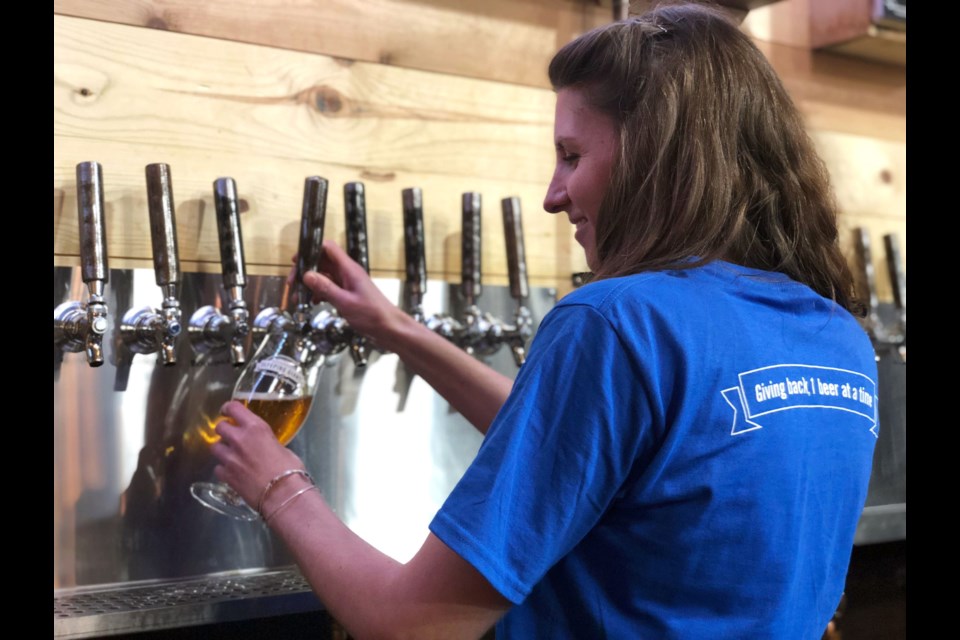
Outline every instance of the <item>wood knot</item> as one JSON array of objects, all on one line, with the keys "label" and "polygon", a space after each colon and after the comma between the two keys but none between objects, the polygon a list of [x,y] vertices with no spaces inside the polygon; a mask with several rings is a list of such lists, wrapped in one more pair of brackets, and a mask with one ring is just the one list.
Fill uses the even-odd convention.
[{"label": "wood knot", "polygon": [[147,21],[146,25],[148,28],[167,31],[170,30],[168,24],[166,20],[159,16],[153,16]]},{"label": "wood knot", "polygon": [[341,111],[345,105],[341,94],[331,87],[325,86],[315,87],[312,93],[313,103],[318,111],[325,113],[337,113]]}]

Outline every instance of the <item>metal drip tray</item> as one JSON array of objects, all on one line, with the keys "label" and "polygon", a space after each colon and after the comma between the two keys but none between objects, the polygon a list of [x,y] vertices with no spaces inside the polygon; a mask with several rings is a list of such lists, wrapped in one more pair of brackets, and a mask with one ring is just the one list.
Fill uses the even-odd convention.
[{"label": "metal drip tray", "polygon": [[54,592],[54,636],[58,638],[82,638],[266,617],[320,610],[322,606],[299,571],[292,568],[272,571],[249,570],[223,573],[192,579],[173,581],[154,581],[61,590]]}]

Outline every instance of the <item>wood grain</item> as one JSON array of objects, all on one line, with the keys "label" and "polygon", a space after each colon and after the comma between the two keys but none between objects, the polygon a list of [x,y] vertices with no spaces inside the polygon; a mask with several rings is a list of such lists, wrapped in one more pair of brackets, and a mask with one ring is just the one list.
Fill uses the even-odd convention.
[{"label": "wood grain", "polygon": [[159,144],[192,148],[201,151],[228,151],[247,158],[321,159],[382,174],[395,171],[440,173],[545,183],[553,160],[552,121],[554,98],[550,91],[363,63],[350,64],[323,56],[55,16],[54,74],[54,135],[102,141],[121,141],[150,147]]},{"label": "wood grain", "polygon": [[817,51],[756,40],[757,45],[777,72],[794,101],[807,116],[810,128],[863,135],[902,142],[906,142],[906,82],[905,69],[856,59],[825,51]]},{"label": "wood grain", "polygon": [[[482,3],[464,3],[453,0],[373,0],[361,3],[344,0],[311,1],[265,0],[187,2],[183,0],[55,0],[54,13],[171,31],[329,55],[345,59],[549,88],[545,70],[555,50],[585,30],[610,22],[610,3],[561,0],[493,0]],[[809,0],[782,0],[750,11],[743,23],[744,30],[756,39],[801,107],[817,116],[814,127],[864,134],[873,120],[903,119],[905,111],[905,70],[810,50]],[[905,140],[905,124],[890,127],[885,121],[877,135]],[[635,12],[647,3],[633,2]],[[891,91],[891,84],[898,84],[900,91]]]},{"label": "wood grain", "polygon": [[817,149],[828,168],[840,211],[846,214],[878,216],[906,220],[906,143],[893,142],[879,139],[842,133],[814,131],[812,136]]},{"label": "wood grain", "polygon": [[54,12],[60,14],[329,55],[356,60],[548,88],[545,69],[556,48],[582,31],[611,21],[611,10],[595,3],[549,0],[489,0],[467,3],[457,0],[363,0],[206,0],[202,3],[183,0],[54,0]]}]

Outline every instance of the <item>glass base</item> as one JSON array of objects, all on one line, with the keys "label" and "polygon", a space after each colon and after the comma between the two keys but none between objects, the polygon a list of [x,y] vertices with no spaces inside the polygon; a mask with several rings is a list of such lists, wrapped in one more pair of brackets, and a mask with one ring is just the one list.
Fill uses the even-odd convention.
[{"label": "glass base", "polygon": [[192,496],[204,506],[216,512],[239,520],[254,521],[259,519],[259,514],[246,503],[238,494],[225,484],[204,482],[196,482],[191,485],[190,489]]}]

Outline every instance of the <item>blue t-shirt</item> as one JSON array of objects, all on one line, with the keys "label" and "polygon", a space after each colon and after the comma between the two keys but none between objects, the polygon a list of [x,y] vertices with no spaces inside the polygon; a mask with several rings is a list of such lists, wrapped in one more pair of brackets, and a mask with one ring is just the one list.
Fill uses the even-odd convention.
[{"label": "blue t-shirt", "polygon": [[514,606],[497,626],[497,638],[820,638],[841,597],[856,525],[864,504],[877,432],[876,368],[871,343],[855,319],[843,309],[783,275],[717,262],[695,269],[649,273],[599,281],[568,294],[543,320],[510,396],[488,432],[476,458],[430,525],[432,532],[482,573]]}]

